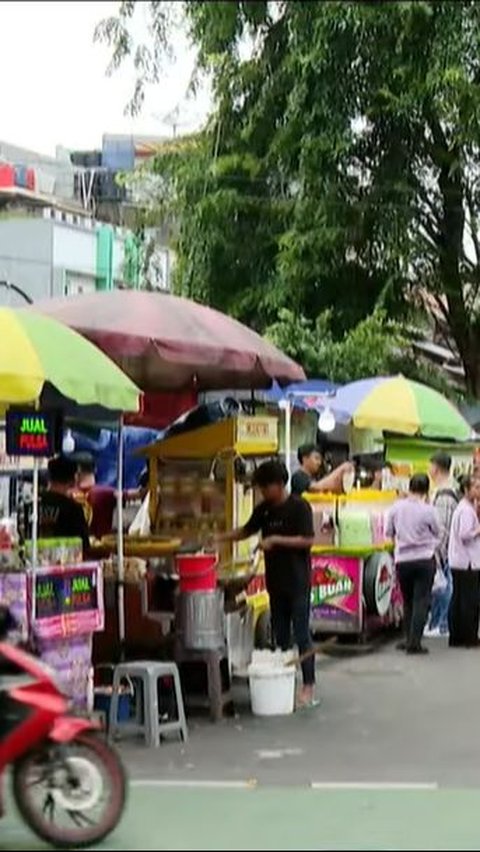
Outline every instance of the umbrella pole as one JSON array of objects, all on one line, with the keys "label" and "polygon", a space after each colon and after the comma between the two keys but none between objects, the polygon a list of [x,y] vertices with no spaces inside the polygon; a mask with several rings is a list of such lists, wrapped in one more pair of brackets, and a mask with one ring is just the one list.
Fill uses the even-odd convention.
[{"label": "umbrella pole", "polygon": [[292,405],[291,400],[287,395],[285,407],[285,459],[290,483],[291,473],[291,419]]},{"label": "umbrella pole", "polygon": [[125,605],[124,582],[124,552],[123,529],[123,474],[124,464],[123,441],[123,417],[121,416],[119,421],[118,434],[117,461],[117,568],[118,576],[117,580],[118,596],[118,627],[120,650],[120,659],[124,660],[125,650]]},{"label": "umbrella pole", "polygon": [[39,476],[38,459],[34,457],[33,460],[33,493],[32,498],[33,502],[32,521],[32,566],[34,573],[37,569],[38,565],[38,526],[39,514],[38,510],[39,494]]},{"label": "umbrella pole", "polygon": [[38,510],[39,496],[39,474],[38,459],[33,457],[33,467],[32,522],[32,530],[31,534],[32,542],[32,560],[31,564],[32,576],[32,583],[31,606],[29,625],[29,635],[33,637],[33,626],[35,622],[36,614],[36,594],[35,596],[36,587],[35,580],[38,567],[38,522],[39,514]]}]

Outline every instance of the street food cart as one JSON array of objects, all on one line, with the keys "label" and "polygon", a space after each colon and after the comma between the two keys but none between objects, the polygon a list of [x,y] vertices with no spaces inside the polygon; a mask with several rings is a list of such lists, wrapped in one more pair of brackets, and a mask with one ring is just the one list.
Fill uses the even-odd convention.
[{"label": "street food cart", "polygon": [[[255,495],[251,485],[253,471],[264,459],[275,454],[278,448],[277,418],[239,416],[158,442],[142,451],[149,458],[151,527],[155,535],[180,539],[182,550],[194,552],[207,547],[212,534],[243,525],[253,511]],[[397,493],[361,490],[345,494],[307,494],[314,516],[315,542],[312,551],[312,629],[317,633],[331,633],[362,637],[375,629],[401,623],[401,609],[390,546],[385,540],[385,519]],[[265,589],[263,558],[256,568],[253,563],[256,540],[224,545],[221,550],[218,569],[219,584],[224,588],[227,613],[233,602],[247,604],[251,620],[250,648],[266,646],[270,626],[268,596]],[[249,644],[244,634],[235,644]],[[236,658],[238,648],[232,648],[232,653]]]},{"label": "street food cart", "polygon": [[0,414],[5,416],[5,441],[1,444],[9,458],[32,458],[32,494],[31,543],[20,553],[16,518],[11,518],[11,529],[5,529],[0,537],[0,598],[17,611],[25,634],[38,643],[42,655],[51,660],[64,683],[66,691],[77,704],[87,707],[92,634],[103,625],[103,591],[101,569],[97,563],[78,563],[78,547],[64,541],[42,542],[38,535],[39,470],[47,458],[62,450],[63,436],[62,413],[78,414],[92,410],[99,413],[109,410],[120,418],[122,412],[139,411],[140,391],[99,349],[62,324],[32,311],[0,308],[1,345],[0,358]]},{"label": "street food cart", "polygon": [[92,639],[94,633],[103,629],[104,621],[103,580],[101,565],[97,562],[82,562],[82,541],[73,539],[38,539],[38,561],[35,571],[31,570],[31,545],[27,542],[21,554],[17,544],[13,539],[9,543],[6,533],[2,538],[0,577],[0,599],[11,611],[19,626],[23,639],[32,641],[44,662],[54,669],[65,693],[77,708],[84,710],[89,706],[92,665]]},{"label": "street food cart", "polygon": [[357,490],[339,498],[326,495],[308,495],[316,518],[316,540],[313,548],[312,607],[312,625],[315,631],[364,635],[373,625],[386,626],[399,623],[402,616],[402,603],[389,546],[381,532],[385,517],[397,493],[407,490],[410,477],[415,472],[427,472],[429,460],[436,450],[443,449],[452,455],[454,476],[472,467],[475,448],[471,428],[450,401],[430,387],[397,376],[367,378],[324,393],[304,393],[300,387],[284,400],[286,431],[288,439],[294,400],[310,405],[319,412],[319,429],[332,437],[342,430],[347,441],[351,457],[375,454],[384,458],[392,465],[382,483],[382,491]]},{"label": "street food cart", "polygon": [[361,638],[378,629],[399,625],[402,617],[401,597],[396,582],[391,545],[386,539],[385,528],[387,514],[396,497],[396,492],[365,490],[351,491],[349,495],[310,494],[304,496],[311,504],[314,516],[315,543],[312,548],[312,602],[311,626],[314,633],[339,635]]},{"label": "street food cart", "polygon": [[428,473],[430,460],[435,453],[441,450],[452,457],[452,467],[451,474],[456,480],[463,474],[472,473],[479,447],[479,441],[438,441],[394,435],[387,435],[384,440],[385,444],[385,453],[386,459],[392,466],[394,474],[403,470],[405,477],[411,476],[415,473]]},{"label": "street food cart", "polygon": [[[278,420],[274,417],[240,415],[152,444],[143,451],[149,462],[150,521],[154,535],[180,540],[182,551],[195,553],[207,548],[213,534],[245,524],[254,508],[255,495],[251,483],[255,467],[278,452]],[[222,545],[217,572],[219,585],[224,589],[226,610],[231,612],[246,604],[252,646],[254,633],[263,645],[269,623],[267,594],[265,588],[263,558],[255,563],[256,540]],[[237,628],[238,640],[235,644],[248,642],[244,635],[241,639]]]}]

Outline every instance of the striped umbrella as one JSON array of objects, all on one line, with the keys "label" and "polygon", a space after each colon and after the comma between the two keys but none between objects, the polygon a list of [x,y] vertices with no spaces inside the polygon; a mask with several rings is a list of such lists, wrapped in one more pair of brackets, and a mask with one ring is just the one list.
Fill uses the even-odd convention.
[{"label": "striped umbrella", "polygon": [[467,440],[473,436],[471,427],[458,410],[446,397],[430,387],[407,379],[402,376],[371,378],[350,383],[338,389],[329,404],[338,422],[351,422],[356,428],[382,430],[407,435],[418,435],[428,438],[446,439],[462,441]]},{"label": "striped umbrella", "polygon": [[134,412],[139,410],[140,392],[133,382],[101,351],[75,331],[55,320],[32,311],[10,308],[0,308],[0,407],[4,408],[10,404],[29,404],[39,402],[45,385],[51,384],[63,396],[80,405],[93,405],[112,410]]},{"label": "striped umbrella", "polygon": [[[84,406],[96,406],[120,412],[139,410],[140,392],[133,382],[106,356],[98,348],[68,327],[55,320],[32,311],[23,309],[0,308],[0,410],[8,408],[9,404],[31,404],[40,402],[43,392],[52,386],[62,397]],[[34,507],[32,523],[32,561],[35,569],[37,564],[38,502],[38,465],[34,459],[33,496]],[[119,491],[119,578],[123,577],[123,545],[121,520],[122,503]],[[123,585],[119,594],[120,617],[123,625]],[[122,456],[119,451],[119,480],[121,484]]]}]

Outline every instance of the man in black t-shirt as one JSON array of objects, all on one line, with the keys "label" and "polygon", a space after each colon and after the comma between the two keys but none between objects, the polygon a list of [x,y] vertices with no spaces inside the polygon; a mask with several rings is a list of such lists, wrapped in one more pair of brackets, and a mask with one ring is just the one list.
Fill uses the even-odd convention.
[{"label": "man in black t-shirt", "polygon": [[84,558],[88,556],[89,542],[89,531],[84,512],[81,506],[68,495],[75,484],[76,464],[68,458],[58,456],[50,460],[48,464],[48,486],[40,498],[39,511],[39,538],[78,538],[82,540]]},{"label": "man in black t-shirt", "polygon": [[303,705],[311,705],[314,700],[315,664],[309,626],[311,574],[310,549],[314,540],[313,517],[310,505],[299,496],[289,495],[286,489],[288,474],[282,462],[270,461],[262,464],[256,472],[254,483],[261,491],[264,500],[254,510],[245,526],[218,537],[218,541],[241,541],[260,532],[262,537],[259,546],[265,553],[266,585],[269,594],[273,633],[276,645],[284,651],[290,649],[292,626],[294,636],[300,655],[312,652],[302,663],[303,688],[298,701]]},{"label": "man in black t-shirt", "polygon": [[318,447],[313,444],[306,444],[299,447],[297,456],[300,467],[293,475],[291,481],[291,493],[301,495],[307,492],[322,492],[343,493],[343,476],[354,468],[350,462],[345,462],[330,472],[323,475],[319,479],[323,466],[323,459]]}]

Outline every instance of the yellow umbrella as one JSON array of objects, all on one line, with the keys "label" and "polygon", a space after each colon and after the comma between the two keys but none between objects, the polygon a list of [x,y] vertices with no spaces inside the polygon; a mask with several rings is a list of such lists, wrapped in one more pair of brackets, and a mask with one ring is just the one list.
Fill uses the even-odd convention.
[{"label": "yellow umbrella", "polygon": [[[99,349],[76,332],[56,320],[30,310],[7,308],[0,308],[0,411],[4,411],[11,404],[33,404],[39,402],[45,385],[50,384],[64,397],[82,406],[97,406],[118,412],[133,412],[139,410],[141,393],[134,383]],[[32,537],[33,541],[33,564],[35,568],[37,559],[37,542],[38,464],[34,461],[33,499],[34,505]],[[119,564],[123,562],[123,537],[119,535]],[[122,502],[119,498],[119,513],[121,518]]]},{"label": "yellow umbrella", "polygon": [[75,331],[55,320],[30,310],[7,308],[0,308],[0,405],[34,403],[39,401],[44,385],[49,382],[64,396],[80,405],[97,405],[110,410],[132,412],[139,410],[141,393],[134,383],[101,351]]}]

